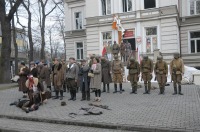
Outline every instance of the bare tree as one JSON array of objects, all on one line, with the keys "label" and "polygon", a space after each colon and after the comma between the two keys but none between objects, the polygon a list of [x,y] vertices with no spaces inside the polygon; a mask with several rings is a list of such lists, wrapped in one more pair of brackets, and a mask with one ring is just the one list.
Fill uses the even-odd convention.
[{"label": "bare tree", "polygon": [[[18,74],[18,46],[16,40],[16,34],[15,21],[13,16],[12,21],[12,38],[15,50],[15,75]],[[11,0],[9,1],[10,3],[10,7],[13,7],[12,1]]]},{"label": "bare tree", "polygon": [[46,17],[52,13],[57,6],[57,5],[61,3],[62,2],[57,2],[53,1],[54,5],[55,4],[53,8],[46,13],[46,7],[49,0],[38,0],[39,9],[40,15],[40,22],[41,38],[41,50],[40,59],[45,59],[45,25]]},{"label": "bare tree", "polygon": [[24,0],[16,0],[16,1],[13,7],[11,7],[8,14],[6,14],[6,1],[4,0],[0,0],[0,19],[2,31],[2,46],[1,50],[0,67],[0,83],[5,83],[10,81],[10,64],[11,46],[11,23],[10,23],[15,13],[20,5],[23,1]]}]

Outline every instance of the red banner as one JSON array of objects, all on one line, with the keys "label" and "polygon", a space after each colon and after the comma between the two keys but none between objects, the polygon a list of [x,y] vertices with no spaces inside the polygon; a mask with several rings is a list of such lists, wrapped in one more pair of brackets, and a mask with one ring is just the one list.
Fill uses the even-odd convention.
[{"label": "red banner", "polygon": [[134,30],[133,29],[131,30],[125,30],[123,37],[124,38],[134,38],[135,36]]}]

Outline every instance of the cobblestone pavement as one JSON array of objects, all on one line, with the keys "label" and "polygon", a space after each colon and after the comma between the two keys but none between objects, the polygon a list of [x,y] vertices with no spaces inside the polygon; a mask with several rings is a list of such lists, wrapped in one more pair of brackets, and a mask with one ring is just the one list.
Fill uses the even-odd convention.
[{"label": "cobblestone pavement", "polygon": [[[22,94],[17,91],[17,89],[11,89],[0,91],[0,115],[18,116],[27,117],[35,117],[47,119],[53,119],[64,120],[77,121],[99,123],[106,123],[122,125],[136,126],[148,128],[178,129],[186,130],[191,131],[200,131],[200,102],[198,92],[198,86],[192,85],[183,85],[182,88],[183,96],[178,95],[172,96],[173,90],[172,86],[166,87],[165,95],[158,95],[159,91],[158,89],[152,90],[150,95],[143,95],[144,89],[138,89],[138,95],[133,95],[129,94],[130,90],[130,83],[126,83],[122,85],[125,90],[124,94],[113,94],[113,84],[111,84],[111,93],[103,93],[101,103],[104,105],[108,105],[111,110],[103,110],[103,114],[99,116],[89,116],[79,115],[74,118],[69,117],[68,114],[72,112],[79,113],[79,109],[82,107],[88,107],[88,101],[80,102],[81,96],[80,92],[78,93],[76,101],[67,101],[69,97],[69,93],[65,93],[64,101],[67,102],[67,106],[61,107],[60,104],[61,100],[48,100],[48,103],[40,107],[38,111],[30,112],[32,113],[27,114],[18,108],[14,106],[9,106],[10,103],[21,98]],[[91,99],[95,98],[94,97],[94,93],[91,94]]]},{"label": "cobblestone pavement", "polygon": [[70,125],[55,124],[47,123],[41,123],[29,121],[22,121],[10,119],[0,119],[0,130],[5,130],[21,132],[103,132],[129,132],[127,131],[116,130],[108,129],[104,129],[89,127],[85,127]]}]

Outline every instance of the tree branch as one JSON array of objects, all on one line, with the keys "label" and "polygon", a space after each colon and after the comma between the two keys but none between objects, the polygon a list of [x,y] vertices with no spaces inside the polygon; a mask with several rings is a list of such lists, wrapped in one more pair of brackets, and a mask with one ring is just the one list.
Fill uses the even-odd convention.
[{"label": "tree branch", "polygon": [[15,3],[15,4],[11,9],[9,12],[8,16],[7,17],[8,20],[11,21],[14,15],[14,14],[17,10],[20,5],[23,1],[24,0],[17,0]]},{"label": "tree branch", "polygon": [[56,3],[54,0],[55,6],[46,14],[45,15],[46,18],[52,11],[53,13],[53,10],[58,6],[56,5],[63,3],[61,2]]},{"label": "tree branch", "polygon": [[18,12],[16,11],[17,23],[24,29],[27,27],[23,25],[22,25],[20,21],[19,20]]}]

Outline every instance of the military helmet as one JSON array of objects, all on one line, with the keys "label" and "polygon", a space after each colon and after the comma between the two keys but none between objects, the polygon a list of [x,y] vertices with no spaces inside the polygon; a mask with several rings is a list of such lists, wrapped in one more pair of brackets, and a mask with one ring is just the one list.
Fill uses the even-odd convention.
[{"label": "military helmet", "polygon": [[164,58],[162,56],[158,56],[157,59],[158,60],[162,60]]},{"label": "military helmet", "polygon": [[147,60],[148,58],[147,54],[146,56],[145,54],[143,57],[144,60]]},{"label": "military helmet", "polygon": [[181,55],[177,52],[178,53],[174,53],[174,58],[179,58],[180,56]]},{"label": "military helmet", "polygon": [[62,101],[61,104],[61,106],[66,106],[67,105],[65,101]]}]

